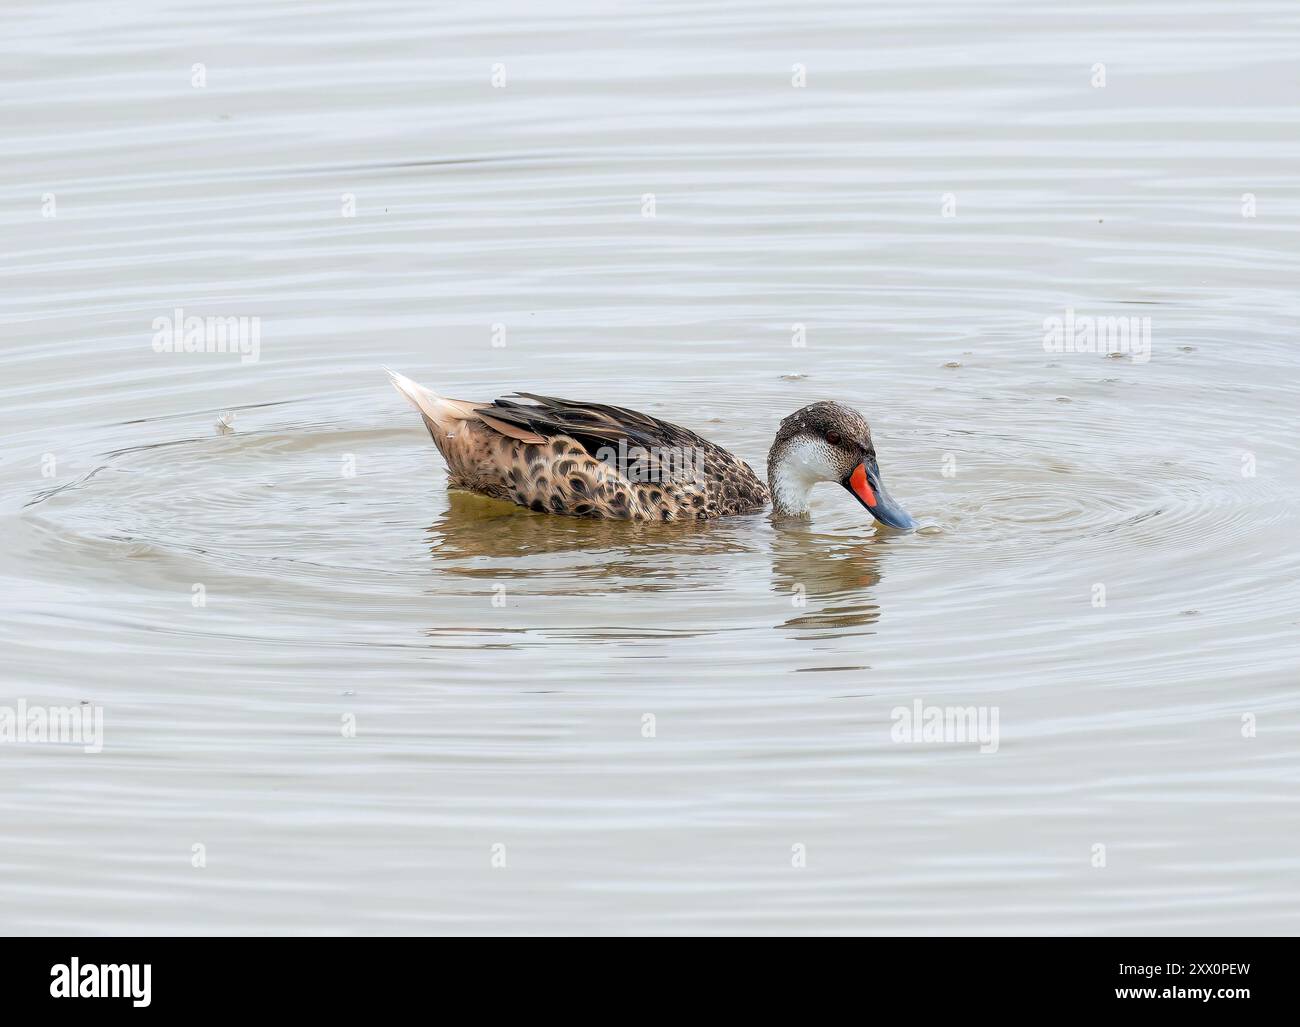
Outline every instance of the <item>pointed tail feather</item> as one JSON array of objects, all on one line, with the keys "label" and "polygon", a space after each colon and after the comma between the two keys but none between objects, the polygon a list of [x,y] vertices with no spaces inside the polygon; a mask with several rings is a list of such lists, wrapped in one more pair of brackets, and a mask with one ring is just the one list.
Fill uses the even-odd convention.
[{"label": "pointed tail feather", "polygon": [[398,393],[421,413],[436,441],[439,433],[445,435],[453,433],[458,422],[476,418],[475,404],[443,397],[405,376],[386,367],[384,368]]}]

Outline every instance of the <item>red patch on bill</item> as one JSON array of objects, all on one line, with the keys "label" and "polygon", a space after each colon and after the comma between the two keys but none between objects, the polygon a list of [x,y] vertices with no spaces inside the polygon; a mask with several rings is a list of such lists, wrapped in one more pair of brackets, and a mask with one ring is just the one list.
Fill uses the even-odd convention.
[{"label": "red patch on bill", "polygon": [[865,465],[859,464],[853,472],[850,478],[850,485],[854,493],[865,503],[873,508],[877,503],[875,495],[867,479]]}]

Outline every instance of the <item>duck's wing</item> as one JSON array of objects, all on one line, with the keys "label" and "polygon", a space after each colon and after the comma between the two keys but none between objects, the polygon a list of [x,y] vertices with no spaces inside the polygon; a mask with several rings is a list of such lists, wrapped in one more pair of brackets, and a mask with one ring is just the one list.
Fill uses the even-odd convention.
[{"label": "duck's wing", "polygon": [[[628,447],[639,446],[648,450],[657,448],[713,446],[694,433],[679,426],[631,409],[604,404],[582,402],[530,393],[513,393],[511,398],[499,398],[489,405],[476,407],[475,412],[482,421],[502,433],[515,437],[514,432],[528,433],[546,440],[562,435],[576,440],[593,456],[602,448],[625,443]],[[526,404],[518,399],[533,401]]]}]

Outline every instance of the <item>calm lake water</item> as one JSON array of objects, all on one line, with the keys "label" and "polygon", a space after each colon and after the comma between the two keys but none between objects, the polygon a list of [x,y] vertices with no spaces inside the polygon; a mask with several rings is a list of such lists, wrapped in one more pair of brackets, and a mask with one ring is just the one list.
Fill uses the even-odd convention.
[{"label": "calm lake water", "polygon": [[[456,4],[401,3],[175,3],[20,5],[6,14],[0,209],[0,506],[1,706],[102,710],[104,746],[0,743],[0,928],[9,933],[468,932],[1294,933],[1300,929],[1300,452],[1300,109],[1300,13],[1293,4],[852,3]],[[836,398],[868,415],[890,489],[926,526],[914,535],[877,531],[843,490],[821,486],[809,524],[778,527],[764,513],[701,525],[635,526],[546,517],[447,491],[445,468],[416,416],[387,384],[385,363],[450,396],[485,400],[521,389],[632,406],[701,431],[761,468],[779,419],[809,401]],[[154,343],[178,308],[186,315],[257,318],[257,360],[219,352],[157,352]],[[899,741],[896,710],[920,703],[998,716],[997,752],[971,740]],[[1066,321],[1085,351],[1045,345]]]}]

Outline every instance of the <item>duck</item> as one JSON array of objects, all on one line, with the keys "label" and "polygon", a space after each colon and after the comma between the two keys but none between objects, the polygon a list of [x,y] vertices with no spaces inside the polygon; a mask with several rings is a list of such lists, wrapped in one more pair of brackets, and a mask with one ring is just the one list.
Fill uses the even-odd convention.
[{"label": "duck", "polygon": [[539,513],[614,520],[645,521],[707,520],[757,511],[771,504],[774,518],[809,519],[812,487],[824,481],[840,485],[882,525],[907,532],[918,524],[887,492],[882,480],[870,427],[863,414],[835,401],[812,402],[782,420],[768,455],[766,483],[739,457],[688,429],[629,408],[521,392],[486,403],[449,399],[386,367],[395,390],[417,410],[449,470],[448,487],[510,502]]}]

